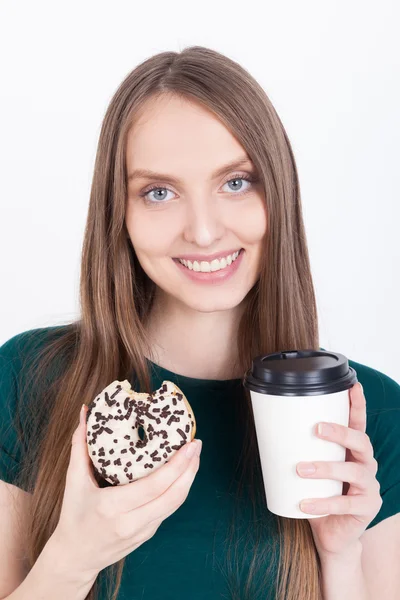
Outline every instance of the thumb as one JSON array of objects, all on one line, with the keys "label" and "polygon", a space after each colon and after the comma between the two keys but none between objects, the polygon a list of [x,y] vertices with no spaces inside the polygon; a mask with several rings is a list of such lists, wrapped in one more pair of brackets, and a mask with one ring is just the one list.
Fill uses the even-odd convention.
[{"label": "thumb", "polygon": [[84,404],[83,404],[80,411],[79,418],[79,423],[73,434],[71,442],[71,448],[70,459],[67,473],[67,477],[71,480],[83,482],[89,479],[97,488],[99,487],[93,473],[93,467],[91,459],[89,455],[87,444],[87,435],[86,418],[88,407]]}]

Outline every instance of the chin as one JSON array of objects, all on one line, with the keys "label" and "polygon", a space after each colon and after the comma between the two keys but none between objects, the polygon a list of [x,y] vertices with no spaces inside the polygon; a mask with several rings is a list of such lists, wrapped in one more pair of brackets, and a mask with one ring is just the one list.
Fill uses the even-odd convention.
[{"label": "chin", "polygon": [[217,298],[215,293],[212,298],[209,291],[205,290],[201,293],[196,294],[196,297],[174,297],[187,307],[200,312],[205,312],[205,313],[218,311],[231,310],[240,305],[244,298],[246,297],[247,293],[243,294],[243,292],[237,295],[228,290],[224,293],[221,287],[219,288]]}]

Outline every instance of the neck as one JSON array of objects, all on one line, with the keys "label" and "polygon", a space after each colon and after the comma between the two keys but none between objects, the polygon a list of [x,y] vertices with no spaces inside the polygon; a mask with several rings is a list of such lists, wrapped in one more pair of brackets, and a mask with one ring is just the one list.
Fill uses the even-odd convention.
[{"label": "neck", "polygon": [[226,379],[239,378],[243,376],[238,363],[238,352],[237,343],[239,322],[244,309],[244,301],[239,305],[231,309],[209,312],[201,312],[191,308],[164,294],[157,293],[152,308],[145,325],[150,342],[153,356],[149,358],[157,364],[173,372],[190,377],[201,379]]}]

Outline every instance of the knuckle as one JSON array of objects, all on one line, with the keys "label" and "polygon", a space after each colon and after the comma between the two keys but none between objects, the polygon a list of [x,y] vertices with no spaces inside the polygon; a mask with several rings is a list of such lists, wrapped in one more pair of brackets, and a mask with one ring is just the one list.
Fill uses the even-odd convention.
[{"label": "knuckle", "polygon": [[364,434],[364,446],[365,452],[373,455],[374,451],[371,440],[367,434]]},{"label": "knuckle", "polygon": [[188,496],[189,492],[189,488],[185,488],[187,489],[181,495],[180,499],[179,506],[183,504],[186,500]]},{"label": "knuckle", "polygon": [[374,515],[377,515],[379,512],[382,506],[383,502],[381,497],[379,496],[378,496],[375,503],[374,502],[374,507],[373,509]]},{"label": "knuckle", "polygon": [[334,498],[328,503],[327,504],[331,510],[328,511],[331,512],[334,514],[341,514],[342,510],[342,506],[339,500],[339,498]]},{"label": "knuckle", "polygon": [[135,543],[142,544],[153,537],[159,527],[161,522],[157,520],[158,521],[151,521],[135,535]]},{"label": "knuckle", "polygon": [[142,530],[140,533],[136,534],[134,539],[135,543],[140,545],[147,541],[151,536],[148,531],[149,530]]},{"label": "knuckle", "polygon": [[161,523],[161,522],[157,520],[158,521],[153,521],[152,524],[149,528],[149,538],[153,537],[157,531]]},{"label": "knuckle", "polygon": [[114,530],[114,532],[117,538],[123,540],[125,540],[131,537],[131,533],[128,529],[125,522],[124,521],[121,517],[119,517],[115,519]]},{"label": "knuckle", "polygon": [[185,501],[188,495],[188,491],[186,490],[181,489],[175,496],[171,506],[171,509],[174,511],[178,509]]},{"label": "knuckle", "polygon": [[348,499],[348,509],[350,513],[351,514],[356,514],[359,510],[358,501],[359,503],[359,496],[355,495],[349,495],[351,496],[346,496]]},{"label": "knuckle", "polygon": [[102,519],[113,519],[116,515],[116,508],[114,504],[110,502],[108,497],[105,495],[100,495],[97,504],[97,511],[99,515]]},{"label": "knuckle", "polygon": [[367,485],[369,481],[371,476],[370,473],[367,468],[363,465],[355,463],[351,463],[354,475],[355,482],[356,481],[362,483],[365,485]]},{"label": "knuckle", "polygon": [[181,503],[175,503],[174,505],[170,504],[169,503],[167,511],[162,515],[162,520],[164,521],[179,509],[181,505]]}]

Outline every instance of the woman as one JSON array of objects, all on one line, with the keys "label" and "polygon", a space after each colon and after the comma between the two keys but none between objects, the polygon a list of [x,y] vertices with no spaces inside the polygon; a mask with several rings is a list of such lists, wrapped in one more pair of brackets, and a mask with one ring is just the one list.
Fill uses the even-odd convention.
[{"label": "woman", "polygon": [[[104,598],[203,598],[267,599],[318,600],[330,584],[326,554],[340,555],[323,544],[323,536],[337,515],[316,519],[286,519],[269,513],[266,507],[250,399],[240,380],[256,355],[292,348],[319,348],[317,314],[302,214],[298,178],[292,150],[284,128],[264,91],[242,67],[217,52],[201,47],[190,47],[179,53],[165,52],[148,59],[128,75],[115,94],[106,113],[100,135],[83,248],[80,291],[81,317],[74,323],[22,332],[1,347],[3,428],[1,433],[0,472],[5,509],[1,521],[13,548],[3,551],[11,568],[3,569],[2,597],[18,588],[18,598],[39,597]],[[110,381],[127,378],[140,391],[155,390],[165,378],[178,384],[186,394],[196,416],[197,434],[203,442],[202,454],[184,458],[185,447],[155,473],[129,486],[113,487],[93,476],[86,448],[85,409],[80,412]],[[362,532],[399,512],[400,475],[394,466],[400,455],[400,419],[397,410],[400,406],[400,386],[385,374],[349,360],[363,386],[369,415],[368,429],[380,470],[368,478],[368,520],[361,523],[346,514],[334,524],[341,534],[351,521],[351,534],[340,540],[344,549],[355,547]],[[362,404],[360,390],[352,390],[354,403]],[[214,255],[231,257],[224,262],[213,262]]]}]

